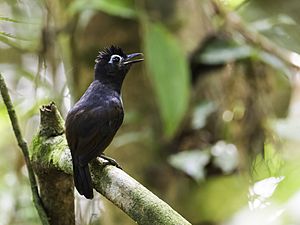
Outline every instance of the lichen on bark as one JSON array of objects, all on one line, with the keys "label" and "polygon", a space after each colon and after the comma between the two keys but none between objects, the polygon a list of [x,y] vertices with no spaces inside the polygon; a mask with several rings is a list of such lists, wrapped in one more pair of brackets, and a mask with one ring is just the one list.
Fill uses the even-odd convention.
[{"label": "lichen on bark", "polygon": [[64,126],[62,118],[54,103],[50,103],[50,104],[41,108],[41,122],[38,134],[33,139],[30,150],[30,158],[32,162],[33,168],[38,178],[39,184],[40,195],[44,203],[48,216],[50,219],[50,224],[61,225],[70,225],[75,224],[74,203],[74,190],[73,185],[71,155],[67,145],[64,133]]},{"label": "lichen on bark", "polygon": [[[63,120],[53,102],[49,105],[43,106],[41,110],[41,124],[39,133],[33,140],[31,148],[30,155],[35,172],[38,177],[40,189],[41,197],[45,203],[45,207],[50,218],[51,224],[55,225],[74,224],[74,203],[72,169],[71,155],[63,131]],[[148,225],[146,224],[169,225],[177,224],[184,225],[189,225],[190,223],[168,205],[123,171],[114,166],[107,165],[107,161],[101,158],[97,158],[90,163],[90,167],[94,188],[105,197],[122,210],[135,221],[139,224]],[[47,126],[53,126],[51,129]]]}]

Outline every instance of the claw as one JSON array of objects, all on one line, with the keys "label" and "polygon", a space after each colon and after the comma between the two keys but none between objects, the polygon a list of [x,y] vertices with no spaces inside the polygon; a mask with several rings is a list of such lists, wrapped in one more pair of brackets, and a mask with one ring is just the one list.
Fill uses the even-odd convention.
[{"label": "claw", "polygon": [[123,170],[121,166],[120,166],[116,160],[103,154],[102,153],[99,157],[107,161],[108,162],[104,164],[106,165],[104,166],[111,165],[115,166],[120,169]]}]

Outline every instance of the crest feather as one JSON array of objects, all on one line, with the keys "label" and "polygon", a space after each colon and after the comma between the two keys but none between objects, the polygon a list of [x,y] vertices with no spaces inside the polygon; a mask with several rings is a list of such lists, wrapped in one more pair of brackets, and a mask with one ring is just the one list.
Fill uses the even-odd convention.
[{"label": "crest feather", "polygon": [[114,55],[118,55],[124,58],[126,58],[126,55],[120,47],[112,45],[113,46],[107,47],[102,51],[100,51],[98,56],[97,57],[95,61],[96,63],[103,62],[107,62],[109,61],[111,56]]}]

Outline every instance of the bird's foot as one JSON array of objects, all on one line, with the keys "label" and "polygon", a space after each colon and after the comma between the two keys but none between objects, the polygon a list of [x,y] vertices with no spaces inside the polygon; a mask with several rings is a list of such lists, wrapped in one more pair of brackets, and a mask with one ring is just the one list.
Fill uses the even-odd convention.
[{"label": "bird's foot", "polygon": [[107,161],[107,164],[106,162],[105,166],[107,165],[111,165],[115,166],[120,169],[122,170],[122,168],[115,159],[114,159],[103,154],[102,153],[99,157]]}]

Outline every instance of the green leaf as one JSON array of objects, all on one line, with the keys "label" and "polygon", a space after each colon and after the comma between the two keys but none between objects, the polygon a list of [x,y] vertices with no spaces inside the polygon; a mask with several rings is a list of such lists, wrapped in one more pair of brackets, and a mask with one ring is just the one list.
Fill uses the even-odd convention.
[{"label": "green leaf", "polygon": [[253,48],[247,45],[240,45],[232,41],[222,40],[218,40],[216,39],[204,48],[202,52],[198,55],[197,60],[202,63],[207,64],[222,64],[242,59],[249,58],[253,53]]},{"label": "green leaf", "polygon": [[252,164],[252,178],[254,181],[258,181],[270,177],[279,177],[283,175],[282,170],[283,166],[284,168],[284,161],[282,157],[278,151],[276,150],[276,146],[273,145],[275,144],[269,143],[265,143],[264,148],[264,152],[263,156],[262,154],[257,155],[255,159]]},{"label": "green leaf", "polygon": [[223,3],[225,7],[226,7],[233,10],[241,5],[247,1],[245,0],[224,0],[220,3]]},{"label": "green leaf", "polygon": [[17,23],[25,23],[21,21],[20,21],[7,17],[0,16],[0,21],[3,21]]},{"label": "green leaf", "polygon": [[300,48],[299,44],[300,38],[300,31],[299,27],[300,19],[300,15],[297,9],[298,9],[299,1],[297,0],[293,0],[285,1],[284,3],[280,0],[252,0],[247,2],[244,6],[239,9],[239,13],[244,20],[251,26],[255,29],[260,31],[266,36],[280,46],[296,52],[300,53]]},{"label": "green leaf", "polygon": [[25,41],[30,41],[30,40],[25,38],[19,37],[13,34],[5,32],[0,31],[0,35],[5,37],[8,38],[20,40]]},{"label": "green leaf", "polygon": [[287,141],[296,142],[300,140],[300,122],[298,118],[296,117],[294,118],[290,117],[292,118],[281,119],[271,120],[271,127],[276,134],[282,139]]},{"label": "green leaf", "polygon": [[281,60],[275,56],[266,52],[262,51],[260,51],[257,56],[261,61],[271,66],[275,69],[282,72],[284,74],[289,78],[291,78],[293,75],[292,70]]},{"label": "green leaf", "polygon": [[238,168],[239,162],[239,156],[237,147],[233,144],[231,143],[227,143],[223,140],[219,140],[215,145],[211,147],[211,153],[213,157],[213,163],[214,165],[222,170],[224,174],[229,174],[231,173]]},{"label": "green leaf", "polygon": [[284,165],[284,161],[282,157],[278,151],[276,150],[276,146],[273,145],[275,144],[269,143],[265,143],[264,148],[264,157],[265,161],[268,166],[268,170],[269,170],[271,176],[279,176],[281,175],[281,171],[280,171]]},{"label": "green leaf", "polygon": [[275,56],[262,50],[257,47],[251,46],[245,43],[239,43],[234,40],[215,39],[208,43],[198,55],[196,56],[196,60],[200,63],[211,65],[225,64],[227,63],[245,59],[258,60],[263,62],[281,72],[290,78],[292,76],[292,72],[286,64],[281,60]]},{"label": "green leaf", "polygon": [[90,1],[84,0],[75,0],[70,6],[69,10],[73,13],[74,13],[85,10],[99,10],[112,15],[121,17],[126,18],[135,18],[136,16],[135,4],[134,0],[88,0]]},{"label": "green leaf", "polygon": [[[212,221],[212,224],[220,224],[220,221],[225,221],[236,212],[247,204],[248,186],[249,182],[246,177],[239,175],[237,173],[233,175],[211,177],[205,181],[207,182],[202,182],[198,189],[197,193],[191,195],[189,200],[195,203],[189,207],[196,208],[199,215],[199,221]],[[221,204],[225,207],[220,208]],[[232,225],[234,223],[226,223]]]},{"label": "green leaf", "polygon": [[153,84],[160,112],[162,118],[165,136],[169,138],[174,135],[180,123],[184,116],[188,106],[189,98],[189,76],[188,63],[185,55],[180,47],[180,44],[162,25],[154,23],[145,23],[145,36],[144,45],[146,58],[145,62]]},{"label": "green leaf", "polygon": [[171,155],[168,159],[169,163],[174,167],[182,171],[190,176],[198,182],[204,179],[205,177],[205,166],[209,163],[210,157],[209,151],[193,150],[191,151],[186,151],[178,153],[174,155]]},{"label": "green leaf", "polygon": [[8,36],[0,35],[0,42],[1,42],[11,47],[21,51],[26,51],[20,44],[16,42],[11,40],[11,38],[6,37]]},{"label": "green leaf", "polygon": [[199,105],[198,104],[194,110],[192,120],[192,127],[195,129],[199,129],[203,128],[206,124],[206,121],[209,116],[212,113],[217,109],[217,105],[213,102],[201,102]]}]

